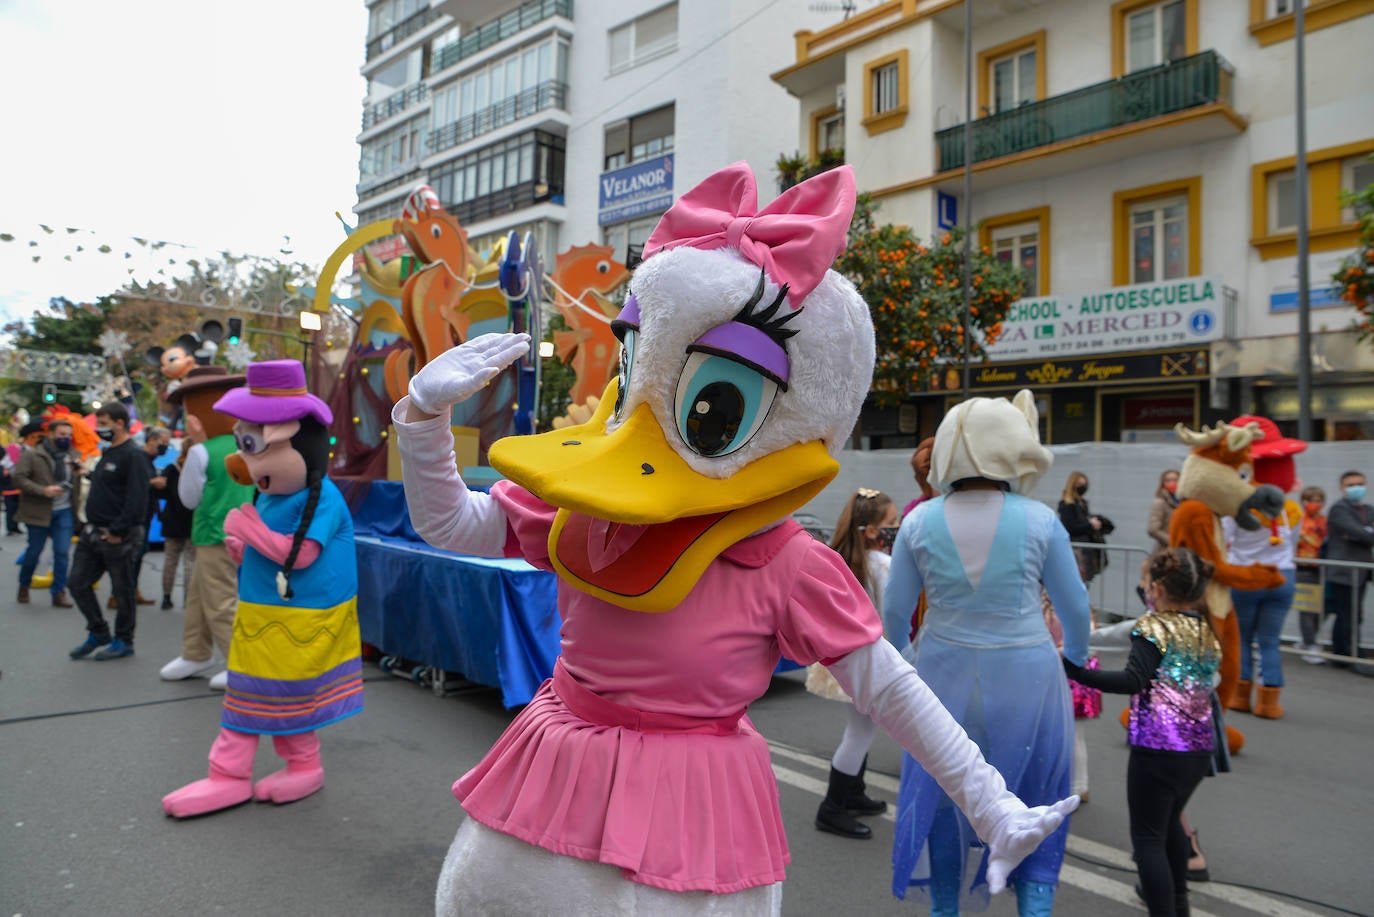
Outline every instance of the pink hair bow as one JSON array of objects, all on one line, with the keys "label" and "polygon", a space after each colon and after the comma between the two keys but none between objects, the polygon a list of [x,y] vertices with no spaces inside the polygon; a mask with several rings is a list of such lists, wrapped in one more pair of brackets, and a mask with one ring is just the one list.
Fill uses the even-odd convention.
[{"label": "pink hair bow", "polygon": [[763,209],[758,211],[755,179],[746,162],[737,162],[712,174],[681,197],[665,212],[645,245],[645,258],[682,245],[706,250],[727,247],[736,248],[747,260],[761,267],[773,283],[787,283],[789,303],[795,308],[813,291],[844,247],[857,196],[852,168],[846,165],[819,174],[788,189]]}]

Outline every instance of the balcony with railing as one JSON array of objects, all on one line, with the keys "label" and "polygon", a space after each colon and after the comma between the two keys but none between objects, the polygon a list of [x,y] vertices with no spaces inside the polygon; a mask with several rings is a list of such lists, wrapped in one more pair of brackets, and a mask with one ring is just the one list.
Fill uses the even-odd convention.
[{"label": "balcony with railing", "polygon": [[445,150],[542,111],[550,109],[567,110],[568,85],[558,81],[546,81],[527,89],[498,103],[472,113],[428,134],[429,151],[434,152]]},{"label": "balcony with railing", "polygon": [[392,94],[382,101],[365,109],[361,126],[364,131],[391,118],[428,99],[429,95],[427,86],[421,83]]},{"label": "balcony with railing", "polygon": [[[1233,68],[1216,52],[1210,50],[1050,98],[1025,104],[972,122],[972,161],[977,164],[1053,146],[1073,147],[1076,139],[1149,126],[1146,122],[1173,123],[1187,119],[1189,115],[1220,114],[1232,124],[1229,130],[1243,129],[1244,123],[1231,109]],[[964,167],[964,126],[958,125],[935,133],[939,173]]]},{"label": "balcony with railing", "polygon": [[438,19],[442,14],[432,7],[426,7],[408,17],[377,37],[368,41],[366,49],[366,60],[370,61],[393,47]]},{"label": "balcony with railing", "polygon": [[571,19],[573,14],[573,0],[531,0],[500,17],[475,28],[454,42],[438,49],[435,53],[432,62],[432,72],[439,72],[481,51],[555,16]]}]

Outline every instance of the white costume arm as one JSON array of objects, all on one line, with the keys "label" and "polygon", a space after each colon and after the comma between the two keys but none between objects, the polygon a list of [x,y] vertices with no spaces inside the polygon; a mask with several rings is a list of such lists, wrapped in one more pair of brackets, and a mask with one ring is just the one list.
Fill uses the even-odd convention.
[{"label": "white costume arm", "polygon": [[405,419],[411,396],[405,396],[393,408],[392,419],[397,435],[407,503],[412,524],[420,536],[433,547],[476,556],[499,557],[503,555],[507,534],[507,518],[500,505],[487,494],[469,491],[457,470],[453,436],[447,413],[425,420],[407,423]]},{"label": "white costume arm", "polygon": [[1002,775],[986,762],[978,748],[913,669],[886,640],[879,640],[831,664],[828,668],[853,699],[855,708],[881,726],[921,764],[964,813],[979,836],[990,846],[987,877],[991,894],[1001,891],[1011,870],[1078,807],[1078,796],[1072,796],[1052,806],[1029,808],[1007,789]]},{"label": "white costume arm", "polygon": [[[403,469],[403,479],[412,525],[425,541],[436,547],[457,552],[492,557],[502,556],[507,536],[507,517],[490,495],[469,492],[457,470],[449,419],[451,406],[470,398],[512,363],[530,352],[528,334],[485,334],[443,352],[424,366],[410,381],[409,394],[398,401],[392,412]],[[412,406],[418,416],[407,423]]]},{"label": "white costume arm", "polygon": [[188,452],[178,483],[178,496],[182,504],[189,510],[195,510],[201,502],[207,482],[209,456],[207,448],[203,444],[197,443]]}]

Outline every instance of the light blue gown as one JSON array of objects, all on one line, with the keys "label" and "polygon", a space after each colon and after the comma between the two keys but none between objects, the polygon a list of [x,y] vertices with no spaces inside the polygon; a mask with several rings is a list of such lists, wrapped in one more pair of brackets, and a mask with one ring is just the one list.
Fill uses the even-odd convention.
[{"label": "light blue gown", "polygon": [[[1042,582],[1064,626],[1064,656],[1081,665],[1085,662],[1091,612],[1067,534],[1053,510],[1033,500],[1007,492],[978,588],[969,583],[946,518],[960,513],[958,496],[924,502],[903,521],[895,543],[884,605],[885,631],[896,647],[906,647],[912,611],[924,587],[928,608],[918,640],[915,668],[1006,781],[1008,788],[1030,806],[1047,805],[1069,795],[1073,736],[1072,703],[1059,655],[1044,623],[1040,593]],[[968,850],[982,846],[968,822],[920,764],[904,753],[893,856],[895,896],[905,898],[909,889],[940,913],[952,913],[954,905],[980,910],[987,906],[986,849],[972,862]],[[1011,873],[1011,881],[1056,883],[1069,827],[1067,820]]]}]

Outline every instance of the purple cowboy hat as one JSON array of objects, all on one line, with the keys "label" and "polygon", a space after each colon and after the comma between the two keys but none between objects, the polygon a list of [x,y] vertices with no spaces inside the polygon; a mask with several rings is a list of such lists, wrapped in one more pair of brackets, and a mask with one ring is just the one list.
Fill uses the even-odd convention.
[{"label": "purple cowboy hat", "polygon": [[282,423],[312,415],[325,427],[332,423],[332,414],[328,406],[320,399],[307,391],[303,364],[295,360],[277,360],[250,364],[247,368],[247,386],[229,391],[215,403],[214,410],[242,420],[260,424]]}]

